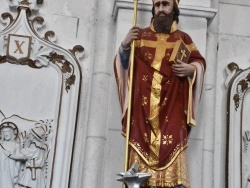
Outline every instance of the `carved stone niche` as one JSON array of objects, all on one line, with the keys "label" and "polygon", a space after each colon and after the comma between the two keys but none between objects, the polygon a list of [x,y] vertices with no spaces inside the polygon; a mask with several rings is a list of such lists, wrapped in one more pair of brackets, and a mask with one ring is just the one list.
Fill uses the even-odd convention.
[{"label": "carved stone niche", "polygon": [[226,188],[250,188],[250,138],[250,74],[250,68],[244,69],[245,70],[240,69],[236,63],[230,63],[227,67],[228,78],[227,79],[226,84],[228,87],[228,98],[227,111],[228,127],[227,131],[228,135],[227,146],[227,160],[226,162],[227,166],[226,173],[227,183]]},{"label": "carved stone niche", "polygon": [[32,11],[37,9],[37,5],[44,2],[40,0],[30,2],[27,0],[12,0],[9,5],[18,11],[18,15],[15,20],[10,13],[3,13],[2,18],[6,25],[5,29],[0,32],[0,138],[0,187],[11,188],[18,187],[47,188],[63,188],[70,187],[70,176],[78,107],[81,81],[81,73],[77,57],[84,50],[82,46],[76,46],[71,50],[66,50],[58,46],[53,42],[54,36],[54,31],[47,31],[44,37],[40,37],[36,29],[43,24],[43,17],[38,17],[32,18]]}]

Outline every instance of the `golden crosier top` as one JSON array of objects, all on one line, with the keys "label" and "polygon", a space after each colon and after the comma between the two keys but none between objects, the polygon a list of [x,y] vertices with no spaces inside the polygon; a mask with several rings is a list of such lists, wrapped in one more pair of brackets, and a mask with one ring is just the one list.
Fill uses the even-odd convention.
[{"label": "golden crosier top", "polygon": [[[181,0],[173,0],[175,1],[177,5],[179,5],[179,1]],[[154,3],[154,0],[152,0],[152,3]]]}]

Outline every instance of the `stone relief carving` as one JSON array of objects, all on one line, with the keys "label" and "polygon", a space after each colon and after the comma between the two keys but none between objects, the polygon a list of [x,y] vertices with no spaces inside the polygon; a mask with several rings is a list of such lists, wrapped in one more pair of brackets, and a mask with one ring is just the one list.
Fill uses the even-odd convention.
[{"label": "stone relief carving", "polygon": [[51,62],[58,65],[60,68],[63,74],[63,78],[66,84],[65,83],[66,87],[65,88],[68,93],[69,88],[70,90],[71,85],[74,85],[75,79],[74,68],[71,63],[67,60],[65,59],[63,55],[60,55],[55,52],[51,52],[48,56],[46,56],[50,62]]},{"label": "stone relief carving", "polygon": [[226,173],[227,183],[226,187],[231,188],[239,187],[240,188],[250,188],[250,143],[249,145],[250,139],[250,119],[249,115],[250,105],[250,68],[242,70],[236,63],[230,63],[227,67],[226,72],[227,70],[228,77],[226,81],[226,85],[228,88],[228,102],[227,113],[228,125],[227,156],[227,168]]},{"label": "stone relief carving", "polygon": [[243,187],[246,188],[250,188],[250,159],[249,161],[250,157],[250,153],[249,149],[250,150],[249,146],[250,144],[249,145],[250,139],[250,131],[248,130],[249,131],[244,131],[243,138],[242,137],[243,141],[243,146],[242,159],[243,165],[242,163],[243,171],[247,173],[243,175],[243,183],[244,183]]},{"label": "stone relief carving", "polygon": [[244,153],[247,153],[245,154],[249,153],[249,149],[250,135],[250,131],[245,131],[243,135],[244,149]]},{"label": "stone relief carving", "polygon": [[0,144],[0,172],[1,170],[0,177],[0,187],[6,187],[10,188],[15,186],[18,182],[18,179],[20,167],[20,163],[17,161],[13,160],[9,157],[11,153],[16,154],[20,152],[20,143],[18,139],[18,130],[17,126],[13,123],[9,122],[6,123],[1,125],[0,128],[1,141]]},{"label": "stone relief carving", "polygon": [[[237,112],[238,107],[239,109],[240,100],[242,100],[243,96],[243,94],[248,87],[249,78],[246,79],[240,80],[238,84],[237,85],[237,92],[234,96],[233,98],[235,103],[235,109]],[[249,77],[249,75],[247,76]]]},{"label": "stone relief carving", "polygon": [[46,120],[44,121],[40,121],[34,122],[34,127],[28,130],[20,131],[17,125],[10,121],[3,122],[0,126],[0,135],[1,139],[0,146],[0,159],[1,167],[0,180],[4,180],[0,182],[1,187],[6,187],[6,188],[19,186],[24,187],[40,188],[44,188],[46,183],[46,176],[47,172],[46,165],[48,162],[48,152],[50,151],[51,145],[48,141],[51,131],[52,133],[53,120]]},{"label": "stone relief carving", "polygon": [[16,10],[18,14],[15,19],[10,13],[6,12],[1,15],[1,20],[5,27],[0,33],[0,86],[1,90],[0,95],[0,187],[9,188],[21,187],[42,188],[65,188],[70,186],[70,173],[71,169],[77,112],[81,80],[81,72],[78,61],[84,56],[84,49],[81,45],[77,45],[68,50],[62,48],[55,44],[56,38],[54,31],[47,31],[43,37],[40,37],[37,30],[42,28],[45,24],[43,18],[39,16],[31,17],[34,11],[37,13],[39,7],[43,2],[43,0],[10,0],[9,3],[11,10]]}]

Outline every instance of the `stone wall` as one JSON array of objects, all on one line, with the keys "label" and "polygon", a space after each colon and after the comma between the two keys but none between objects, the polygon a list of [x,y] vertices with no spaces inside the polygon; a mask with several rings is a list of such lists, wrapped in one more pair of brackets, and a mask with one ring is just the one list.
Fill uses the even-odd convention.
[{"label": "stone wall", "polygon": [[228,0],[221,0],[218,4],[218,8],[219,12],[217,18],[218,26],[215,25],[211,31],[211,37],[217,37],[217,48],[218,48],[216,61],[216,65],[214,66],[214,70],[216,73],[216,91],[215,104],[214,113],[215,111],[214,120],[214,187],[222,187],[226,184],[225,180],[226,178],[225,169],[226,165],[225,162],[226,158],[227,122],[226,110],[227,104],[227,89],[225,85],[226,74],[225,69],[229,63],[234,62],[238,64],[240,68],[244,69],[248,68],[250,64],[249,61],[250,55],[249,51],[250,43],[250,32],[249,25],[247,19],[249,15],[250,7],[249,8],[250,3],[245,0],[236,1]]}]

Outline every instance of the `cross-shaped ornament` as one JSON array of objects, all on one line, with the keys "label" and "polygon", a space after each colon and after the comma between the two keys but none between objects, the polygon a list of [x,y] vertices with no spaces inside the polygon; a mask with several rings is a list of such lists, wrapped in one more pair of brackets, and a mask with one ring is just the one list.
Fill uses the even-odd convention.
[{"label": "cross-shaped ornament", "polygon": [[182,61],[184,59],[182,58],[188,56],[186,54],[186,50],[184,49],[185,50],[181,50],[182,55],[180,60]]}]

